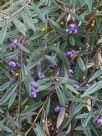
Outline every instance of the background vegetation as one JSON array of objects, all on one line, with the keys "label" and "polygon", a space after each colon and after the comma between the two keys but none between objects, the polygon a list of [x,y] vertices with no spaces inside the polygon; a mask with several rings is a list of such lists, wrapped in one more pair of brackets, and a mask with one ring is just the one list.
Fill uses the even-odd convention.
[{"label": "background vegetation", "polygon": [[101,58],[102,50],[102,0],[9,0],[2,0],[0,3],[0,136],[72,136],[102,136],[102,56]]}]

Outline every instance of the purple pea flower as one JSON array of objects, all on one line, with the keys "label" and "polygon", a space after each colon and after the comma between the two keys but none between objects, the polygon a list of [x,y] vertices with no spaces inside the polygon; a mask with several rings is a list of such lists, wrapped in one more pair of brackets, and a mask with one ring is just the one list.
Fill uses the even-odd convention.
[{"label": "purple pea flower", "polygon": [[70,33],[68,34],[73,34],[77,33],[78,29],[78,26],[74,23],[72,24],[70,24],[69,29],[66,29],[66,32]]},{"label": "purple pea flower", "polygon": [[39,72],[37,74],[39,79],[41,79],[45,78],[45,74],[41,71],[37,71]]},{"label": "purple pea flower", "polygon": [[32,82],[34,81],[30,82],[31,89],[32,88],[38,89],[38,83],[36,82]]},{"label": "purple pea flower", "polygon": [[70,61],[70,65],[73,66],[77,65],[76,64],[76,62],[74,61]]},{"label": "purple pea flower", "polygon": [[59,113],[62,109],[64,107],[58,106],[56,106],[54,110],[56,110],[54,111]]},{"label": "purple pea flower", "polygon": [[80,85],[77,83],[72,83],[72,85],[71,83],[72,87],[78,90],[80,89]]},{"label": "purple pea flower", "polygon": [[32,81],[32,82],[29,83],[29,88],[31,91],[29,95],[31,98],[36,98],[37,96],[38,87],[38,83]]},{"label": "purple pea flower", "polygon": [[57,64],[51,64],[51,68],[55,71],[56,76],[59,76],[60,72],[60,69]]},{"label": "purple pea flower", "polygon": [[102,125],[102,119],[97,119],[96,123],[99,125]]},{"label": "purple pea flower", "polygon": [[74,50],[70,50],[72,51],[67,51],[66,56],[71,59],[72,58],[76,55],[76,51]]},{"label": "purple pea flower", "polygon": [[33,91],[34,92],[31,92],[29,96],[32,98],[36,98],[37,97],[37,93]]},{"label": "purple pea flower", "polygon": [[11,41],[10,46],[10,50],[15,49],[17,46],[17,41],[18,43],[17,39],[15,39]]},{"label": "purple pea flower", "polygon": [[15,60],[11,59],[7,59],[9,60],[6,60],[6,64],[8,65],[10,69],[20,68],[21,66],[21,64]]}]

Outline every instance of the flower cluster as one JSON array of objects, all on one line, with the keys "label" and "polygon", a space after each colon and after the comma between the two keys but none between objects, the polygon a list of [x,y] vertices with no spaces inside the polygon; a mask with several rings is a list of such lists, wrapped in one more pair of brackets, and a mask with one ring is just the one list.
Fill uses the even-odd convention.
[{"label": "flower cluster", "polygon": [[21,64],[16,60],[12,59],[8,59],[7,58],[6,63],[8,66],[10,70],[17,69],[15,68],[20,68],[21,66]]},{"label": "flower cluster", "polygon": [[69,29],[66,29],[66,33],[67,32],[70,34],[76,34],[78,30],[78,26],[74,23],[69,25]]},{"label": "flower cluster", "polygon": [[38,83],[31,81],[29,84],[30,93],[29,96],[34,99],[35,98],[37,97],[38,87]]},{"label": "flower cluster", "polygon": [[76,51],[74,50],[70,50],[69,52],[68,50],[66,54],[69,59],[71,59],[76,55]]},{"label": "flower cluster", "polygon": [[16,48],[17,48],[17,43],[18,41],[19,40],[15,39],[11,41],[10,46],[10,50],[12,50]]}]

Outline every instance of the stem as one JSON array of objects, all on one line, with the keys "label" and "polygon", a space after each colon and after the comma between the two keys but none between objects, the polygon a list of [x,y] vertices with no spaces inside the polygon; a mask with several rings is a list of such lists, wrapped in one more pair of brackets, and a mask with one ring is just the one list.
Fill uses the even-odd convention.
[{"label": "stem", "polygon": [[44,107],[47,101],[48,100],[46,100],[41,108],[38,113],[35,119],[30,127],[25,134],[25,136],[27,136],[27,135],[31,129],[32,129],[36,122],[38,118]]}]

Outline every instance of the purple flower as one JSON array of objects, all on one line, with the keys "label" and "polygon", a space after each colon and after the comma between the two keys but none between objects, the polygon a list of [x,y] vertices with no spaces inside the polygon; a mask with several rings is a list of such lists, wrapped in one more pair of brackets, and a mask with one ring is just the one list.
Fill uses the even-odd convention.
[{"label": "purple flower", "polygon": [[102,119],[99,119],[95,122],[99,125],[102,125]]},{"label": "purple flower", "polygon": [[51,67],[55,72],[55,73],[57,77],[60,73],[60,69],[57,64],[52,64]]},{"label": "purple flower", "polygon": [[74,23],[72,24],[70,24],[69,29],[66,29],[66,32],[70,33],[68,34],[73,34],[77,33],[78,29],[78,26]]},{"label": "purple flower", "polygon": [[21,64],[17,62],[16,63],[16,68],[20,68],[21,66]]},{"label": "purple flower", "polygon": [[36,92],[32,91],[29,96],[32,98],[36,98],[37,96]]},{"label": "purple flower", "polygon": [[10,50],[15,49],[17,46],[17,41],[18,43],[17,39],[15,39],[11,41],[10,46]]},{"label": "purple flower", "polygon": [[9,60],[6,60],[6,64],[8,65],[10,69],[19,68],[21,67],[21,64],[15,60],[11,59],[7,59]]},{"label": "purple flower", "polygon": [[67,57],[71,59],[72,58],[76,55],[76,51],[74,50],[70,50],[72,51],[67,51],[66,56],[67,54]]},{"label": "purple flower", "polygon": [[45,78],[45,74],[41,71],[37,71],[39,72],[37,74],[39,79],[41,79]]},{"label": "purple flower", "polygon": [[29,83],[29,88],[31,91],[29,95],[31,98],[36,98],[37,96],[38,87],[38,83],[32,81],[32,82]]},{"label": "purple flower", "polygon": [[64,107],[58,106],[56,106],[54,110],[56,110],[54,111],[59,113],[62,109]]},{"label": "purple flower", "polygon": [[78,90],[80,89],[80,85],[77,83],[72,83],[72,85],[71,83],[72,87]]},{"label": "purple flower", "polygon": [[73,66],[77,65],[76,64],[76,62],[74,61],[70,61],[70,65]]},{"label": "purple flower", "polygon": [[38,89],[38,83],[36,82],[32,82],[34,81],[30,82],[31,89],[32,88]]}]

